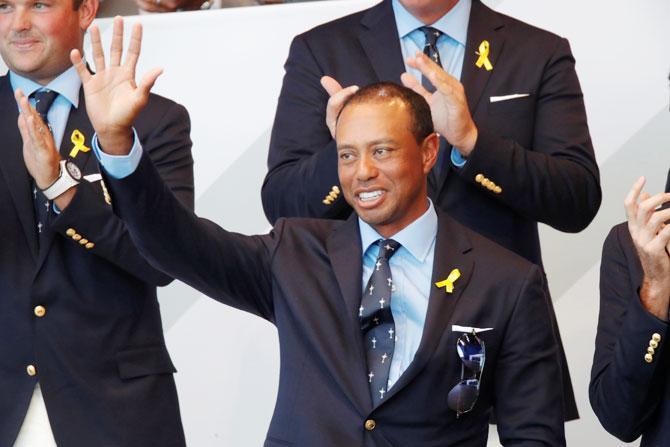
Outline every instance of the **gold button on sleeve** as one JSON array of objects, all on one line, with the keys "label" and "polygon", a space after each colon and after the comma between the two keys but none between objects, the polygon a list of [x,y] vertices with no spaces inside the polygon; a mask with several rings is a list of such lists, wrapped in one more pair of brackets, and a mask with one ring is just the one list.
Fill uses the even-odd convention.
[{"label": "gold button on sleeve", "polygon": [[75,234],[71,236],[74,241],[78,241],[83,238],[82,237],[82,236],[78,234]]},{"label": "gold button on sleeve", "polygon": [[35,376],[37,372],[35,366],[31,364],[26,367],[26,371],[29,376]]},{"label": "gold button on sleeve", "polygon": [[658,347],[658,343],[654,340],[653,339],[649,341],[649,346],[655,349]]},{"label": "gold button on sleeve", "polygon": [[334,185],[332,188],[332,189],[335,193],[340,194],[341,190],[340,189],[337,185]]},{"label": "gold button on sleeve", "polygon": [[46,310],[44,306],[39,305],[34,308],[34,313],[37,317],[41,318],[42,317],[46,314]]},{"label": "gold button on sleeve", "polygon": [[652,340],[656,341],[658,344],[661,340],[661,335],[657,333],[654,333],[652,336]]},{"label": "gold button on sleeve", "polygon": [[85,248],[90,250],[90,249],[94,248],[95,244],[91,242],[90,242],[85,245]]},{"label": "gold button on sleeve", "polygon": [[502,188],[499,186],[495,186],[494,191],[496,194],[500,194],[502,192]]},{"label": "gold button on sleeve", "polygon": [[645,362],[650,363],[652,363],[653,359],[653,356],[651,354],[647,353],[644,357]]},{"label": "gold button on sleeve", "polygon": [[72,228],[68,228],[66,231],[66,235],[69,237],[71,237],[75,235],[76,233],[76,231]]},{"label": "gold button on sleeve", "polygon": [[475,181],[478,183],[483,183],[481,182],[485,179],[484,178],[483,174],[480,173],[475,176]]},{"label": "gold button on sleeve", "polygon": [[84,238],[83,238],[79,240],[79,243],[82,245],[84,245],[88,243],[89,242],[88,239]]},{"label": "gold button on sleeve", "polygon": [[376,424],[375,420],[371,419],[367,419],[369,420],[366,420],[364,425],[366,430],[369,431],[375,430]]},{"label": "gold button on sleeve", "polygon": [[647,353],[651,354],[652,355],[656,354],[655,353],[655,349],[651,347],[648,347],[647,349]]}]

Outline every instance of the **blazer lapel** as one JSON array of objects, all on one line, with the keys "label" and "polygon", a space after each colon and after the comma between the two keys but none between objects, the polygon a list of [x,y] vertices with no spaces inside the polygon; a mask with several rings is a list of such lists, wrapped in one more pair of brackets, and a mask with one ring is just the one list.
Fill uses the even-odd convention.
[{"label": "blazer lapel", "polygon": [[33,201],[31,194],[31,179],[25,166],[22,151],[23,143],[17,126],[18,114],[18,109],[9,80],[9,76],[0,77],[0,103],[6,108],[0,116],[0,129],[3,141],[1,146],[2,156],[2,163],[0,163],[0,171],[5,179],[26,237],[26,242],[30,249],[30,253],[34,261],[37,257],[38,246]]},{"label": "blazer lapel", "polygon": [[361,330],[357,315],[361,300],[362,288],[362,253],[357,214],[352,213],[348,220],[336,229],[328,239],[326,244],[329,258],[343,299],[346,311],[346,321],[344,339],[351,344],[351,355],[347,355],[348,361],[338,361],[333,363],[333,367],[338,370],[335,377],[346,394],[362,414],[367,414],[372,407],[371,397],[366,379],[366,360],[363,344]]},{"label": "blazer lapel", "polygon": [[[443,336],[445,332],[449,330],[449,323],[455,307],[468,283],[474,267],[474,263],[470,254],[472,247],[467,237],[454,221],[445,214],[438,212],[438,232],[436,241],[430,295],[424,328],[421,340],[413,361],[389,391],[384,402],[388,402],[391,398],[419,374],[429,361]],[[454,289],[452,293],[447,293],[444,288],[437,288],[435,283],[444,280],[454,268],[459,269],[461,275],[454,284]]]},{"label": "blazer lapel", "polygon": [[359,32],[359,40],[377,76],[379,81],[386,81],[400,83],[400,76],[405,70],[395,18],[390,0],[386,0],[367,11],[361,21],[362,28]]},{"label": "blazer lapel", "polygon": [[[502,30],[504,26],[501,16],[482,4],[480,0],[473,0],[468,28],[466,47],[461,77],[471,114],[473,115],[479,103],[482,94],[489,80],[496,72],[496,64],[502,51],[505,39]],[[490,48],[488,57],[494,67],[491,71],[487,71],[484,66],[477,68],[476,63],[479,58],[479,47],[484,40],[489,42]]]}]

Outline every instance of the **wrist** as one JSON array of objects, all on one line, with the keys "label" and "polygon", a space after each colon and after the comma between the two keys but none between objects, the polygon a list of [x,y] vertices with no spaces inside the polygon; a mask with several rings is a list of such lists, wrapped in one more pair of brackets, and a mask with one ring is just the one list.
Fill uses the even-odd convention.
[{"label": "wrist", "polygon": [[456,146],[458,150],[465,159],[471,154],[475,147],[477,140],[478,136],[478,132],[477,128],[473,124],[472,128],[467,132],[465,137],[462,142],[462,144]]},{"label": "wrist", "polygon": [[656,284],[652,281],[650,281],[645,278],[639,292],[641,301],[646,310],[661,320],[668,321],[668,315],[670,299],[670,290],[666,287]]},{"label": "wrist", "polygon": [[115,130],[114,131],[98,132],[97,137],[99,148],[104,152],[111,155],[119,156],[123,156],[128,154],[132,148],[134,136],[132,128],[127,128],[123,129]]},{"label": "wrist", "polygon": [[40,190],[44,190],[48,188],[56,182],[60,176],[60,160],[55,160],[55,163],[51,163],[49,169],[45,170],[43,174],[35,177],[35,184]]}]

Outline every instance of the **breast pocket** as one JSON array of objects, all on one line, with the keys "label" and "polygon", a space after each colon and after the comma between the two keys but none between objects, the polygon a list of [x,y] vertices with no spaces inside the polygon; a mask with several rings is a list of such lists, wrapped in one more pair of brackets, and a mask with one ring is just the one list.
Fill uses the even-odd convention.
[{"label": "breast pocket", "polygon": [[155,345],[157,346],[134,347],[125,349],[117,352],[116,357],[120,379],[130,379],[152,375],[161,374],[171,374],[177,372],[172,362],[165,346]]},{"label": "breast pocket", "polygon": [[489,102],[488,107],[488,111],[489,115],[512,115],[516,116],[531,115],[534,108],[535,100],[535,95],[531,93],[527,96],[501,100],[494,102]]}]

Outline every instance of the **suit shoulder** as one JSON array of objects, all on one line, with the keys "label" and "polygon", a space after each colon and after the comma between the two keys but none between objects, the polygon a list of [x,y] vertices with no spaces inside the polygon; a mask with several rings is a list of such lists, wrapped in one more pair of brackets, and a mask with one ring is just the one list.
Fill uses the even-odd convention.
[{"label": "suit shoulder", "polygon": [[566,39],[553,32],[543,29],[513,17],[491,10],[493,14],[497,15],[501,23],[504,24],[506,39],[510,40],[505,45],[513,45],[516,50],[522,48],[527,50],[531,48],[536,52],[549,55],[553,54],[557,48],[564,46],[567,48],[568,44]]},{"label": "suit shoulder", "polygon": [[277,220],[274,227],[275,232],[281,232],[282,238],[287,237],[313,238],[326,241],[325,240],[333,231],[341,226],[345,221],[340,220],[312,218],[292,217],[282,217]]},{"label": "suit shoulder", "polygon": [[476,255],[477,263],[486,269],[493,269],[506,275],[517,276],[522,273],[525,277],[530,269],[534,268],[539,269],[539,267],[523,257],[475,231],[465,226],[449,216],[443,215],[440,217],[448,220],[452,231],[460,232],[470,243],[472,249]]},{"label": "suit shoulder", "polygon": [[151,93],[149,99],[145,108],[141,111],[136,120],[135,126],[140,136],[149,134],[158,127],[159,123],[167,122],[168,123],[179,122],[190,126],[190,118],[187,110],[184,106],[172,100],[156,94]]},{"label": "suit shoulder", "polygon": [[[296,39],[305,41],[309,44],[337,44],[338,41],[349,38],[355,39],[357,31],[360,29],[360,22],[366,13],[377,6],[371,8],[353,13],[316,26],[296,36]],[[337,36],[336,40],[333,36]]]}]

